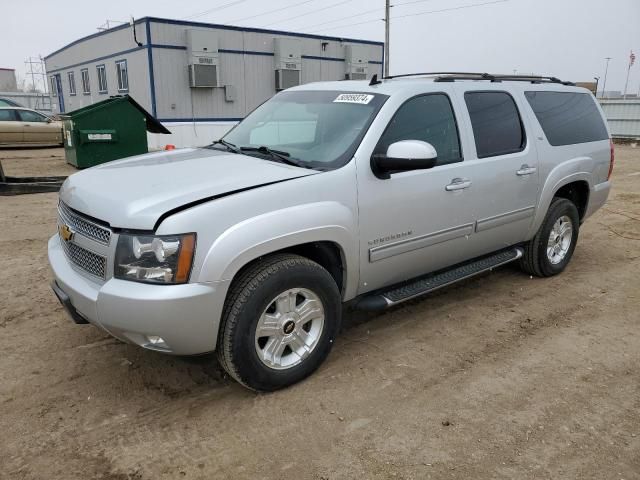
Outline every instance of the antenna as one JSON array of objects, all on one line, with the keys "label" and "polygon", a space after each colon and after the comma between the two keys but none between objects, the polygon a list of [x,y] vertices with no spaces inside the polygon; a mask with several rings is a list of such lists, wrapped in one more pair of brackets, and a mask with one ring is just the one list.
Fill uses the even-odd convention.
[{"label": "antenna", "polygon": [[133,31],[133,38],[138,47],[142,47],[143,45],[142,43],[138,41],[137,36],[135,21],[135,20],[132,14],[130,17],[129,23]]}]

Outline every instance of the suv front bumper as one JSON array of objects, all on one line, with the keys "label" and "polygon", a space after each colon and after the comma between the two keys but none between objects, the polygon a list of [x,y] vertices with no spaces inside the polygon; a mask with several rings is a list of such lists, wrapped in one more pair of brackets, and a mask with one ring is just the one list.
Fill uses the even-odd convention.
[{"label": "suv front bumper", "polygon": [[229,282],[195,283],[180,285],[152,285],[111,278],[103,283],[98,283],[81,274],[72,267],[65,255],[58,235],[54,235],[48,242],[48,257],[55,279],[52,286],[58,298],[76,323],[90,323],[99,327],[120,340],[154,350],[181,355],[201,354],[215,350],[219,324],[225,297]]}]

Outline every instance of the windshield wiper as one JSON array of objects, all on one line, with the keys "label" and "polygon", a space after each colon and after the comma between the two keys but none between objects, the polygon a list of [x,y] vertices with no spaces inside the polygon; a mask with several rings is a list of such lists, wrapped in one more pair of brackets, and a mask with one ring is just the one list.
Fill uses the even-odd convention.
[{"label": "windshield wiper", "polygon": [[241,151],[252,152],[256,152],[269,155],[273,158],[283,163],[294,166],[305,168],[312,168],[300,162],[295,161],[288,152],[284,151],[271,149],[265,146],[254,147],[248,146],[243,146],[239,148]]},{"label": "windshield wiper", "polygon": [[220,145],[224,146],[227,150],[233,153],[240,153],[240,149],[235,145],[222,139],[220,139],[211,143],[207,148],[213,147],[215,145]]}]

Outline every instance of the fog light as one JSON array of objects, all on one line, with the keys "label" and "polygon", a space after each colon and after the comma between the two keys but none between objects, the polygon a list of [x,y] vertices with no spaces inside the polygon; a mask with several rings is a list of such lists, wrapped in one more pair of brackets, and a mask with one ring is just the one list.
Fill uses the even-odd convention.
[{"label": "fog light", "polygon": [[147,347],[163,349],[169,349],[169,347],[162,337],[153,335],[148,335],[147,338],[148,342]]}]

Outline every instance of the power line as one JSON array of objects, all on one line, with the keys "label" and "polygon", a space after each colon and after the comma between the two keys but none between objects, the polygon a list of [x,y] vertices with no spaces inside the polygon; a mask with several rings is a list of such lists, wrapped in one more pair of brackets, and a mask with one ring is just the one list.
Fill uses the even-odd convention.
[{"label": "power line", "polygon": [[[300,28],[297,30],[304,29],[315,28],[315,27],[346,20],[343,18],[339,18],[341,19],[336,19],[316,24],[311,25],[307,25]],[[381,7],[369,10],[359,13],[360,14],[351,15],[350,18],[354,18],[366,15],[383,10],[384,7]]]},{"label": "power line", "polygon": [[402,6],[420,3],[424,3],[430,1],[434,1],[432,0],[413,0],[411,1],[399,3],[392,4],[391,7]]},{"label": "power line", "polygon": [[245,2],[247,0],[239,0],[231,2],[216,7],[202,12],[183,17],[183,20],[187,20],[196,18],[204,16],[209,14],[215,11],[220,10]]},{"label": "power line", "polygon": [[[327,21],[316,24],[308,25],[299,28],[296,30],[302,30],[316,27],[321,26],[328,24],[337,22],[344,21],[344,18],[335,19]],[[350,16],[350,19],[367,15],[375,12],[379,12],[385,8],[383,7],[378,7],[378,8],[367,10],[363,12],[355,14]],[[412,1],[390,5],[391,8],[395,7],[399,7],[412,4],[428,2],[434,0],[414,0]]]},{"label": "power line", "polygon": [[304,1],[296,3],[295,4],[261,13],[246,17],[230,21],[224,23],[234,23],[239,22],[250,19],[263,16],[264,15],[270,15],[270,14],[290,9],[305,4],[311,3],[316,0],[304,0]]},{"label": "power line", "polygon": [[329,8],[348,3],[354,0],[343,0],[341,1],[330,5],[326,5],[318,9],[314,10],[295,16],[280,20],[274,22],[268,23],[262,26],[263,27],[269,26],[284,22],[295,19],[315,13],[325,10]]},{"label": "power line", "polygon": [[[393,20],[397,20],[403,18],[419,16],[428,14],[432,14],[445,12],[477,7],[501,3],[505,3],[511,0],[496,0],[494,1],[469,5],[465,5],[451,8],[436,10],[419,12],[403,15],[393,17]],[[317,33],[330,30],[341,28],[366,24],[378,21],[383,21],[383,18],[370,20],[348,24],[317,30],[311,33]]]},{"label": "power line", "polygon": [[476,4],[467,5],[445,9],[430,11],[418,12],[416,13],[403,15],[399,16],[395,16],[394,19],[398,19],[403,18],[423,15],[425,14],[438,13],[476,7],[494,4],[501,3],[505,3],[511,0],[496,0],[494,1]]}]

